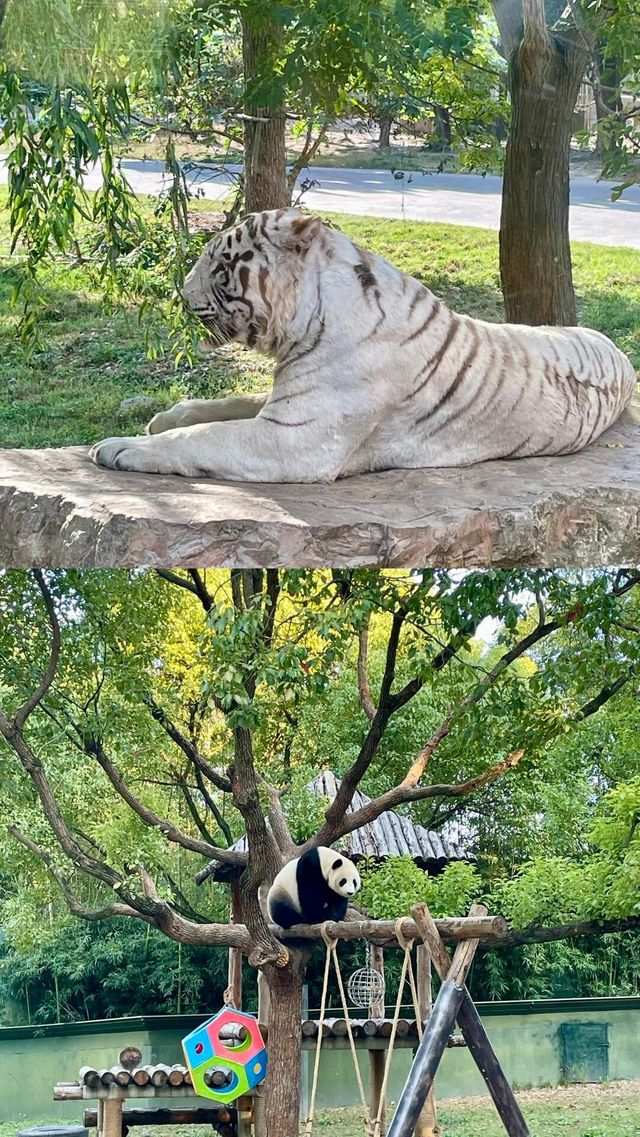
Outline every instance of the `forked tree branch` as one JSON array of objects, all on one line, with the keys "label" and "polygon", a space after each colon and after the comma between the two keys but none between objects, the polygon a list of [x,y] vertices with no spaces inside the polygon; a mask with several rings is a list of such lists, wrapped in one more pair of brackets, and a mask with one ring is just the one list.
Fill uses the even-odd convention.
[{"label": "forked tree branch", "polygon": [[221,774],[200,754],[198,749],[190,739],[186,737],[172,721],[165,711],[149,693],[145,693],[142,697],[155,720],[182,751],[192,764],[218,789],[225,793],[231,793],[231,783],[229,779]]},{"label": "forked tree branch", "polygon": [[91,921],[104,919],[116,916],[128,916],[138,918],[154,926],[155,921],[151,915],[139,911],[130,905],[117,902],[112,903],[99,908],[89,908],[82,904],[74,893],[68,880],[56,865],[48,851],[34,841],[25,834],[15,825],[7,826],[7,832],[44,863],[61,890],[68,908],[77,917]]}]

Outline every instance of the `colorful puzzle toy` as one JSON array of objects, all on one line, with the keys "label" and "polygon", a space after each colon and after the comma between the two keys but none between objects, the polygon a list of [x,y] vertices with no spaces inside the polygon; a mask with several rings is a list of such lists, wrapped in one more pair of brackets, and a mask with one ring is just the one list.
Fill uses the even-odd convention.
[{"label": "colorful puzzle toy", "polygon": [[198,1095],[228,1104],[264,1080],[267,1066],[267,1056],[264,1042],[255,1017],[230,1007],[224,1008],[184,1038],[182,1044],[186,1063],[191,1074],[194,1090]]}]

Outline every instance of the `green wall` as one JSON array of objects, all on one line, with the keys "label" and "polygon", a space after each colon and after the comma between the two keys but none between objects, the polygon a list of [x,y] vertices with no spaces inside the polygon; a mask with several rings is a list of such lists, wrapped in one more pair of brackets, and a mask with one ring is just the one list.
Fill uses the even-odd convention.
[{"label": "green wall", "polygon": [[[23,1122],[80,1120],[83,1107],[80,1102],[52,1103],[52,1088],[55,1082],[75,1079],[81,1065],[112,1066],[124,1044],[135,1044],[142,1050],[144,1063],[162,1061],[170,1063],[182,1060],[180,1039],[203,1020],[203,1016],[152,1016],[90,1023],[58,1024],[53,1026],[0,1028],[0,1121],[15,1121],[17,1130]],[[519,1086],[557,1084],[562,1077],[559,1029],[563,1023],[600,1022],[608,1024],[609,1079],[640,1077],[640,998],[620,998],[479,1004],[479,1010],[496,1051],[510,1080]],[[321,1108],[357,1104],[357,1093],[349,1051],[326,1051],[322,1058],[318,1103]],[[456,1097],[483,1092],[484,1084],[465,1048],[448,1049],[436,1083],[439,1097]],[[411,1060],[411,1051],[397,1051],[392,1066],[389,1099],[397,1100]],[[368,1057],[360,1054],[365,1083],[368,1079]],[[312,1053],[305,1063],[309,1077],[312,1067]]]}]

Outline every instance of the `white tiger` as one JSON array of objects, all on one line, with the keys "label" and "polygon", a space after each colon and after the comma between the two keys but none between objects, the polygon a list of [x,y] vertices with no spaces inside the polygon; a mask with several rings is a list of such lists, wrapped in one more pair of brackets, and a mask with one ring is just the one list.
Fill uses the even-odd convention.
[{"label": "white tiger", "polygon": [[631,363],[604,334],[584,328],[537,327],[489,323],[453,312],[424,285],[317,219],[289,209],[252,215],[211,241],[186,279],[183,299],[218,341],[238,340],[276,358],[273,386],[267,394],[211,401],[187,400],[152,418],[146,437],[113,438],[99,443],[91,451],[94,462],[111,468],[261,482],[317,482],[388,468],[463,466],[489,459],[573,453],[593,440],[618,417],[634,392],[636,379]]}]

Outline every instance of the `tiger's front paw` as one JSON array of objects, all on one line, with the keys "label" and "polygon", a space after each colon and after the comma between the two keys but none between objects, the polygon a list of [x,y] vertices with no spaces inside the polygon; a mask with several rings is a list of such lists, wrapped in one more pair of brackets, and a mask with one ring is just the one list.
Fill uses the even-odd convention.
[{"label": "tiger's front paw", "polygon": [[97,465],[116,470],[155,473],[177,473],[166,453],[163,457],[157,447],[148,445],[151,440],[141,437],[117,437],[106,439],[94,445],[90,450],[89,457]]},{"label": "tiger's front paw", "polygon": [[155,435],[169,430],[191,425],[198,421],[189,406],[189,401],[185,400],[174,405],[165,411],[158,412],[150,421],[146,428],[146,435]]}]

